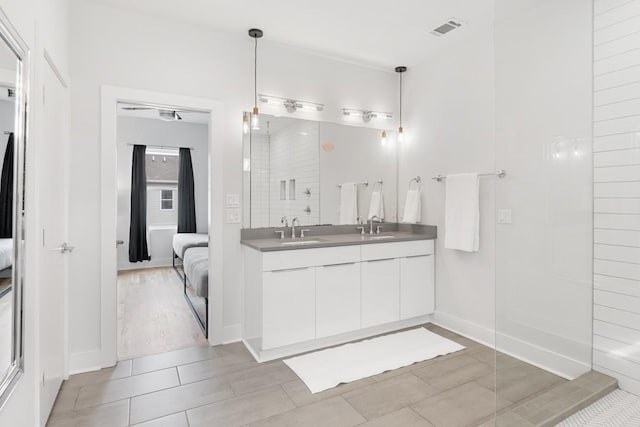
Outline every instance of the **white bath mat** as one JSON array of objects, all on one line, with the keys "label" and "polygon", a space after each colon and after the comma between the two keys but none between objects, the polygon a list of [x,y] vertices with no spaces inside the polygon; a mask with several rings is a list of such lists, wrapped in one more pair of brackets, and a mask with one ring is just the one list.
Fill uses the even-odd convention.
[{"label": "white bath mat", "polygon": [[411,330],[392,334],[328,349],[289,359],[283,361],[300,377],[312,393],[323,391],[343,383],[347,383],[374,375],[461,350],[465,347],[429,331],[424,328],[419,328]]}]

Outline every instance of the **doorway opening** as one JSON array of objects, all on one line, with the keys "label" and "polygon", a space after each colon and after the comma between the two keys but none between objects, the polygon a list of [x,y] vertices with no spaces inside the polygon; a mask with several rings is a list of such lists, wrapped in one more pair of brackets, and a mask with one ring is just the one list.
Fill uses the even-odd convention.
[{"label": "doorway opening", "polygon": [[124,360],[195,346],[207,344],[208,308],[208,261],[209,209],[209,113],[167,106],[125,102],[117,102],[117,224],[116,228],[117,262],[117,359]]}]

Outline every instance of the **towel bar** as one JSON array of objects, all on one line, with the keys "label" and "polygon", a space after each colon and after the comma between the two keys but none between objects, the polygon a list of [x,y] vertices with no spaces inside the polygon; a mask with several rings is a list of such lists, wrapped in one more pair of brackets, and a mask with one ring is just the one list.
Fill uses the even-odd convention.
[{"label": "towel bar", "polygon": [[[502,169],[501,169],[496,172],[492,173],[488,173],[478,174],[479,177],[493,176],[497,176],[499,178],[504,178],[506,175],[506,170]],[[433,177],[431,178],[439,182],[442,182],[445,178],[446,180],[446,176],[440,174]]]},{"label": "towel bar", "polygon": [[[365,182],[357,183],[355,184],[359,186],[361,185],[363,186],[367,186],[369,185],[368,181],[363,181]],[[342,187],[342,184],[337,184],[337,187],[340,188]]]}]

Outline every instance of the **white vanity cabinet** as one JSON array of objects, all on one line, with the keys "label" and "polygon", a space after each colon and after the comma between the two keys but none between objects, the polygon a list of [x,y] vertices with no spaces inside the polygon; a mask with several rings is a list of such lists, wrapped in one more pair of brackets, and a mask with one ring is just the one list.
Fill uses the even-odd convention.
[{"label": "white vanity cabinet", "polygon": [[425,314],[434,312],[435,307],[434,268],[434,258],[431,253],[430,255],[418,255],[406,257],[400,259],[400,319],[408,319]]},{"label": "white vanity cabinet", "polygon": [[316,267],[316,287],[315,291],[316,299],[315,313],[316,317],[316,337],[321,338],[357,330],[361,325],[361,304],[360,265],[356,262],[322,266]]},{"label": "white vanity cabinet", "polygon": [[378,259],[362,261],[361,266],[362,310],[362,327],[367,327],[374,326],[399,320],[400,316],[400,272],[398,259]]},{"label": "white vanity cabinet", "polygon": [[428,322],[434,310],[434,269],[433,240],[413,240],[402,242],[357,244],[324,248],[292,249],[262,252],[243,245],[244,278],[243,299],[243,340],[258,361],[264,361]]},{"label": "white vanity cabinet", "polygon": [[263,272],[263,348],[267,349],[315,339],[315,272],[313,267],[281,270]]}]

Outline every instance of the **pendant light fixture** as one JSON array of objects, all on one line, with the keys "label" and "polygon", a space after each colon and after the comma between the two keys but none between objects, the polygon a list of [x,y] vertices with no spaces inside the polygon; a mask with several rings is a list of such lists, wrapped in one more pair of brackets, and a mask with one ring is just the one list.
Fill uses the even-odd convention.
[{"label": "pendant light fixture", "polygon": [[254,105],[251,117],[251,129],[255,130],[259,130],[259,110],[257,104],[257,100],[258,96],[257,91],[257,54],[258,38],[260,38],[264,35],[262,30],[253,28],[248,31],[249,36],[253,38],[255,42],[254,49]]},{"label": "pendant light fixture", "polygon": [[387,141],[387,134],[386,130],[383,130],[381,136],[381,145],[384,146],[386,145]]},{"label": "pendant light fixture", "polygon": [[407,66],[399,66],[394,69],[399,75],[399,124],[397,140],[399,143],[403,143],[404,137],[402,123],[402,77],[403,73],[407,71]]}]

